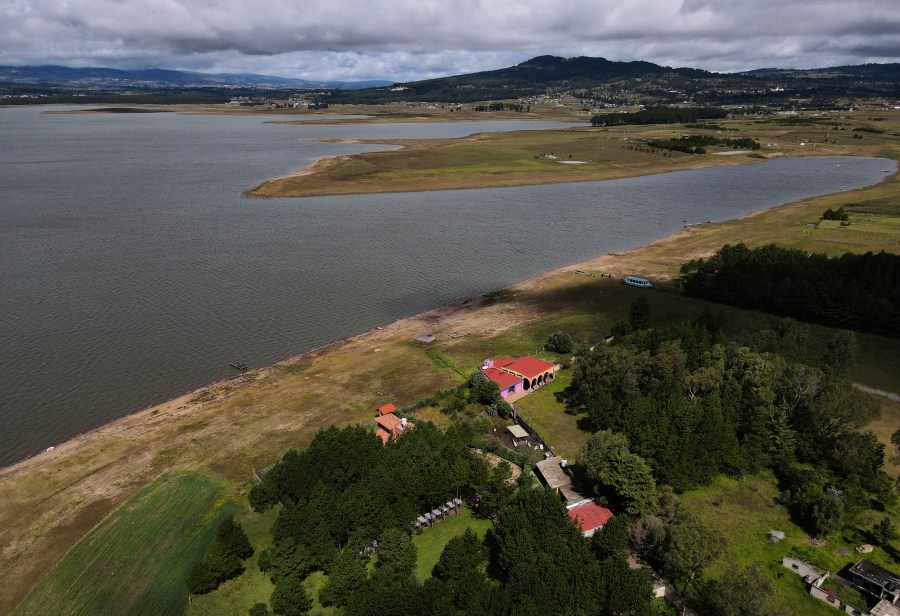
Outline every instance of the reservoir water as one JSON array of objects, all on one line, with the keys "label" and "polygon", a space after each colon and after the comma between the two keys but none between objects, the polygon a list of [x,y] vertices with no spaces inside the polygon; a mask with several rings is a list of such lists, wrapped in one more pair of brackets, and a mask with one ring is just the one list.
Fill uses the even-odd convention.
[{"label": "reservoir water", "polygon": [[241,192],[263,180],[302,167],[319,156],[381,149],[385,146],[314,142],[311,138],[431,138],[460,136],[474,132],[553,127],[556,123],[512,122],[336,125],[276,125],[259,116],[234,117],[178,114],[44,114],[40,108],[0,109],[0,464],[7,464],[118,417],[231,374],[228,364],[240,358],[254,368],[462,296],[494,289],[548,269],[645,243],[693,222],[732,218],[756,209],[879,182],[895,162],[869,158],[803,158],[611,181],[510,188],[294,199],[246,199]]}]

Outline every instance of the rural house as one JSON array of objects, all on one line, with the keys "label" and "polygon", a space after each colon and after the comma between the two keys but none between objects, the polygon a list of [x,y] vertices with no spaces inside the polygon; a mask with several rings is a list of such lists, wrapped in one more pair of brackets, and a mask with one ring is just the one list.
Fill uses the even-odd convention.
[{"label": "rural house", "polygon": [[400,418],[392,412],[382,414],[380,410],[386,407],[380,407],[379,414],[375,421],[377,426],[376,430],[376,434],[385,445],[391,440],[397,438],[405,432],[415,428],[415,424],[409,421],[405,418]]},{"label": "rural house", "polygon": [[525,356],[517,359],[506,357],[497,360],[487,359],[480,368],[481,372],[498,385],[502,397],[508,402],[514,402],[555,379],[555,374],[559,369],[558,365],[529,356]]},{"label": "rural house", "polygon": [[537,473],[543,484],[552,489],[569,506],[581,503],[585,500],[584,496],[575,490],[572,485],[572,479],[565,469],[567,461],[557,456],[553,456],[536,463],[535,466]]}]

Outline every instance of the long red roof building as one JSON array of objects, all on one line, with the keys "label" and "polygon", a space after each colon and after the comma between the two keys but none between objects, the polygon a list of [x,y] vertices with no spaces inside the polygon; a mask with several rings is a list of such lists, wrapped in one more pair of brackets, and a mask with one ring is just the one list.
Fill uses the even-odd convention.
[{"label": "long red roof building", "polygon": [[498,385],[502,397],[511,403],[517,400],[554,379],[559,366],[555,364],[529,356],[518,358],[503,357],[497,360],[488,359],[480,369],[483,374]]}]

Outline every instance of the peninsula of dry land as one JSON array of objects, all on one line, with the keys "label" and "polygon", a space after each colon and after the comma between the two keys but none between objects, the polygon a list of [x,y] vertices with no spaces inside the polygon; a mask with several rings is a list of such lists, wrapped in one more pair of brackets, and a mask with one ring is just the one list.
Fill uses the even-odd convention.
[{"label": "peninsula of dry land", "polygon": [[[846,155],[882,155],[896,144],[897,133],[888,127],[895,124],[900,114],[893,111],[875,114],[866,112],[831,113],[801,120],[793,116],[748,116],[687,126],[681,124],[665,125],[598,127],[585,126],[568,129],[477,134],[455,139],[411,140],[359,140],[359,143],[382,143],[403,149],[324,158],[297,172],[268,180],[247,191],[248,196],[287,197],[417,191],[512,186],[611,179],[704,167],[750,163],[781,156]],[[709,148],[701,155],[653,147],[653,143],[689,135],[699,135],[724,139],[753,139],[761,146],[756,150],[739,151],[728,145]],[[305,122],[284,119],[283,123]],[[487,113],[480,119],[493,119]],[[384,121],[377,116],[371,121]]]},{"label": "peninsula of dry land", "polygon": [[[662,283],[676,276],[680,263],[711,253],[727,242],[743,241],[752,246],[771,243],[831,254],[875,250],[900,251],[900,180],[895,173],[880,184],[856,191],[805,200],[731,221],[692,227],[642,248],[601,257],[527,280],[504,290],[464,299],[275,365],[200,390],[117,421],[0,472],[0,613],[11,613],[33,588],[38,597],[64,597],[65,569],[60,558],[112,511],[124,516],[130,509],[117,507],[169,470],[199,474],[221,487],[223,497],[201,481],[210,509],[197,514],[205,524],[227,503],[241,502],[254,468],[267,467],[291,447],[301,447],[324,426],[368,421],[374,407],[388,400],[405,406],[462,381],[486,356],[536,353],[551,332],[564,328],[577,339],[590,339],[623,317],[638,293],[650,300],[654,320],[661,323],[691,317],[708,307],[718,311],[721,307],[664,290],[646,291],[624,287],[616,278],[635,273]],[[900,341],[879,336],[860,335],[861,352],[853,379],[887,391],[900,391]],[[887,132],[852,139],[852,130],[839,133],[838,144],[816,144],[816,154],[875,154],[900,158],[898,117],[877,124]],[[639,160],[653,155],[621,149],[621,130],[548,132],[558,159],[573,154],[583,158],[601,142]],[[545,437],[563,451],[577,451],[580,437],[575,417],[567,416],[549,394],[540,400],[534,395],[534,422],[548,428]],[[117,556],[94,565],[117,584],[119,605],[130,605],[144,597],[155,580],[150,575],[128,575]],[[537,147],[541,134],[522,134],[446,144],[443,150],[515,143]],[[729,334],[765,325],[770,316],[726,307]],[[882,420],[871,427],[885,443],[900,423],[900,404],[884,398]],[[850,227],[811,228],[825,210],[842,206],[851,210]],[[778,142],[825,136],[820,128],[766,125],[761,130],[782,131]],[[147,498],[167,499],[162,483],[133,502],[136,511],[154,510]],[[813,326],[812,362],[831,334],[828,328]],[[161,537],[158,554],[138,555],[134,558],[164,562],[162,551],[172,549],[170,540]],[[446,425],[447,419],[435,407],[421,409],[422,417]],[[437,336],[432,345],[415,342],[414,337],[425,331]],[[674,156],[641,168],[649,174],[660,164],[681,164]],[[154,536],[154,516],[147,516],[143,531]],[[736,156],[714,157],[734,165]],[[668,126],[646,130],[673,133]],[[585,151],[572,149],[583,138]],[[409,157],[411,149],[396,154]],[[896,463],[886,469],[896,474]]]}]

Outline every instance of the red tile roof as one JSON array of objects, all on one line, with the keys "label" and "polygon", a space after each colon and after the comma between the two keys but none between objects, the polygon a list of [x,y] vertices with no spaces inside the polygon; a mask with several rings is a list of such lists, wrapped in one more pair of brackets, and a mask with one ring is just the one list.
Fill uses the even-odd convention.
[{"label": "red tile roof", "polygon": [[393,403],[388,403],[378,408],[379,415],[385,415],[389,413],[393,413],[397,409]]},{"label": "red tile roof", "polygon": [[496,368],[482,368],[482,372],[490,379],[498,384],[501,389],[506,389],[522,381],[522,378]]},{"label": "red tile roof", "polygon": [[384,444],[387,444],[390,439],[391,435],[390,433],[379,427],[376,431],[376,436],[382,440]]},{"label": "red tile roof", "polygon": [[569,517],[585,532],[599,528],[606,524],[614,515],[609,509],[600,506],[593,502],[591,502],[568,511]]},{"label": "red tile roof", "polygon": [[493,367],[498,368],[502,368],[514,362],[516,359],[508,357],[504,357],[493,361]]},{"label": "red tile roof", "polygon": [[401,425],[401,421],[400,418],[393,414],[387,414],[376,418],[376,423],[384,429],[390,432],[394,431],[397,427]]},{"label": "red tile roof", "polygon": [[525,356],[510,363],[504,366],[504,369],[521,375],[528,378],[536,377],[555,369],[555,364],[534,358],[535,357]]}]

